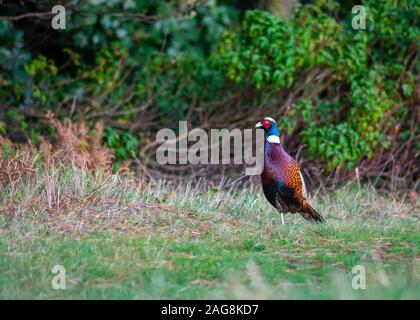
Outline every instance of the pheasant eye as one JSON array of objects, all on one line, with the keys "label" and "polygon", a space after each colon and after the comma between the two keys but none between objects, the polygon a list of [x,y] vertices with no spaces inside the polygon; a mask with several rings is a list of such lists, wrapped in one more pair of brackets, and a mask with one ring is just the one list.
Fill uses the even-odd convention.
[{"label": "pheasant eye", "polygon": [[268,120],[264,120],[263,123],[264,128],[267,129],[271,126],[270,122]]}]

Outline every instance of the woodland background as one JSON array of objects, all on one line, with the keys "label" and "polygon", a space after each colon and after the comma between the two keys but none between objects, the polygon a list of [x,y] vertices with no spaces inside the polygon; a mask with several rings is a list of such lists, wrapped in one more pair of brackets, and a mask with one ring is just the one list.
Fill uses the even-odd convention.
[{"label": "woodland background", "polygon": [[[131,169],[147,176],[180,179],[203,176],[215,181],[225,177],[237,178],[243,169],[232,166],[199,166],[160,167],[155,160],[155,134],[161,128],[178,129],[178,120],[188,120],[191,127],[212,128],[249,128],[266,115],[278,120],[283,144],[290,154],[297,157],[311,185],[334,186],[352,180],[367,181],[380,188],[417,190],[419,186],[420,118],[419,61],[418,57],[420,5],[418,1],[362,1],[367,13],[366,30],[356,30],[351,27],[353,2],[345,1],[214,1],[187,0],[171,1],[92,0],[44,1],[0,1],[0,137],[3,162],[16,154],[21,145],[46,153],[56,149],[64,150],[59,161],[70,158],[94,168]],[[51,7],[60,3],[67,8],[67,29],[58,31],[51,28]]]}]

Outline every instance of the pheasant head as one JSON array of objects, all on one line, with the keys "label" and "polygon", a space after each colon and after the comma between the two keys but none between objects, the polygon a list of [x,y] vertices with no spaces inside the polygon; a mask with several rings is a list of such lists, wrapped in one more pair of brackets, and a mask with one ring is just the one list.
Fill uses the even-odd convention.
[{"label": "pheasant head", "polygon": [[264,129],[265,135],[265,139],[270,142],[273,143],[279,143],[280,145],[279,132],[277,124],[277,123],[273,118],[269,117],[265,117],[262,121],[257,123],[255,127],[257,128]]}]

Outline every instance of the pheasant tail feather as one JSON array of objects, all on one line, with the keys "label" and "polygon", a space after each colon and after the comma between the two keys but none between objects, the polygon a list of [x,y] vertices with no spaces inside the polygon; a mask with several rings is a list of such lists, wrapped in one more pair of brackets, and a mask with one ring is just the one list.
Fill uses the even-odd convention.
[{"label": "pheasant tail feather", "polygon": [[324,222],[324,218],[313,208],[308,204],[308,206],[305,212],[301,213],[303,217],[307,220],[310,220],[316,222],[320,222],[320,223]]}]

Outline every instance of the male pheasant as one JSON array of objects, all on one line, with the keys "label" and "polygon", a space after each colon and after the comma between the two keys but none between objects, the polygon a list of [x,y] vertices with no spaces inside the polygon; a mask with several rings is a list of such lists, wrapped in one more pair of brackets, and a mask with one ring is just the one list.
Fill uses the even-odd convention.
[{"label": "male pheasant", "polygon": [[260,122],[256,124],[256,128],[263,128],[265,133],[264,156],[264,169],[261,175],[261,180],[264,194],[270,204],[276,208],[281,215],[282,224],[284,224],[283,213],[289,212],[292,213],[299,213],[307,220],[318,222],[324,222],[323,217],[314,210],[306,200],[307,194],[305,183],[297,163],[283,148],[280,142],[279,133],[276,122],[271,117],[266,117]]}]

